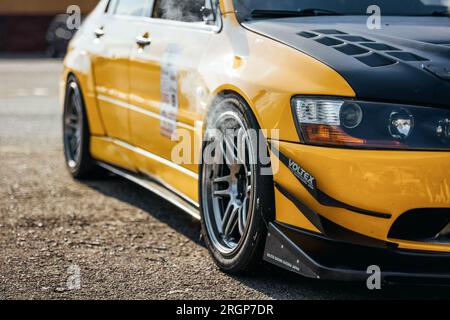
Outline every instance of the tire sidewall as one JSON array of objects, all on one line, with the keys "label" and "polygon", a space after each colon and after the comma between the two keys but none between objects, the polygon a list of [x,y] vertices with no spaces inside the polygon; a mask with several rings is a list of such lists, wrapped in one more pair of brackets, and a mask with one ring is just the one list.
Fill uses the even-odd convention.
[{"label": "tire sidewall", "polygon": [[[83,95],[78,80],[72,75],[68,77],[66,88],[63,115],[63,132],[64,154],[66,166],[73,177],[78,178],[82,178],[93,168],[93,161],[90,155],[90,136],[88,122],[85,110],[85,105]],[[81,102],[80,110],[82,119],[81,128],[81,141],[79,161],[73,167],[69,165],[69,159],[66,148],[65,127],[64,121],[70,99],[72,94],[78,94]]]}]

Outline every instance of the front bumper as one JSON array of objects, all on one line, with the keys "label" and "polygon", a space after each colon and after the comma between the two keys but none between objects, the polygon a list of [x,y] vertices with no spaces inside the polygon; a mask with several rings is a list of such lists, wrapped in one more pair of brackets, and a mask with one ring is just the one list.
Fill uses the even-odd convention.
[{"label": "front bumper", "polygon": [[[378,241],[395,243],[399,249],[450,253],[450,239],[429,242],[429,236],[440,235],[445,226],[445,219],[450,220],[450,152],[441,152],[365,150],[317,147],[280,141],[277,148],[273,148],[271,153],[274,172],[276,207],[276,221],[302,229],[308,230],[340,241],[349,231]],[[330,234],[330,230],[324,230],[319,222],[323,220],[330,221],[343,229],[339,235]],[[414,224],[398,224],[406,214],[412,214],[412,218],[421,216],[427,219],[416,219]],[[427,236],[415,230],[415,226],[428,232]],[[313,183],[308,184],[312,177]]]},{"label": "front bumper", "polygon": [[381,278],[384,282],[393,283],[403,283],[401,282],[442,285],[450,285],[450,253],[434,252],[424,252],[400,249],[393,247],[384,247],[368,246],[342,241],[337,241],[315,233],[276,222],[269,224],[269,230],[264,253],[264,260],[278,266],[310,278],[347,281],[366,281],[372,273],[367,272],[370,266],[377,266],[381,271]]}]

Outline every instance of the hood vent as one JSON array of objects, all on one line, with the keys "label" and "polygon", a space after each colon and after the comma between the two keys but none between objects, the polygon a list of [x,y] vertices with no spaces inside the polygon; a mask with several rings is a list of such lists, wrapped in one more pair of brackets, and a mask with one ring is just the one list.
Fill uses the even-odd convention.
[{"label": "hood vent", "polygon": [[326,37],[322,37],[316,40],[314,40],[324,45],[329,46],[334,46],[344,44],[344,42],[336,39],[334,38]]},{"label": "hood vent", "polygon": [[324,30],[313,30],[314,32],[326,35],[344,35],[348,33],[346,33],[338,30],[332,29],[326,29]]},{"label": "hood vent", "polygon": [[371,52],[373,53],[371,53],[367,55],[356,57],[355,58],[361,62],[371,67],[378,67],[390,65],[394,64],[397,62],[395,60],[388,58],[377,53],[376,53]]},{"label": "hood vent", "polygon": [[305,38],[313,38],[318,36],[319,35],[311,32],[303,31],[297,34]]},{"label": "hood vent", "polygon": [[389,55],[404,61],[412,62],[415,61],[428,61],[428,59],[424,58],[414,54],[407,52],[399,51],[397,52],[390,52],[386,54],[390,54]]},{"label": "hood vent", "polygon": [[374,50],[381,51],[399,51],[399,49],[383,43],[370,42],[368,43],[360,43],[360,45],[364,45],[363,46]]},{"label": "hood vent", "polygon": [[360,36],[347,35],[343,36],[338,36],[336,37],[345,41],[352,42],[374,42],[371,40]]},{"label": "hood vent", "polygon": [[345,54],[353,56],[353,55],[357,55],[364,54],[369,52],[369,50],[352,44],[343,44],[345,45],[335,47],[335,49]]},{"label": "hood vent", "polygon": [[[339,30],[331,29],[326,29],[324,30],[320,30],[302,31],[298,33],[299,36],[316,41],[321,44],[332,48],[346,55],[351,56],[370,67],[379,67],[392,65],[398,62],[399,60],[407,62],[422,62],[430,60],[410,52],[405,52],[400,49],[384,43],[380,43],[370,39],[361,36],[348,34]],[[450,44],[442,44],[443,46],[450,47]]]}]

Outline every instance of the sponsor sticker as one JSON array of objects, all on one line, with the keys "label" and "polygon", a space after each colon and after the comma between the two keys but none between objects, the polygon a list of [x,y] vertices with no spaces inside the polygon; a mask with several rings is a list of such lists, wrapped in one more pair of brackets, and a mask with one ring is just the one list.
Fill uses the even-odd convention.
[{"label": "sponsor sticker", "polygon": [[313,191],[317,190],[316,189],[316,182],[315,178],[294,161],[290,159],[289,160],[289,168],[298,179],[306,186]]},{"label": "sponsor sticker", "polygon": [[161,119],[160,123],[161,135],[173,139],[173,135],[176,133],[177,125],[177,117],[179,105],[179,88],[178,81],[179,71],[178,64],[181,51],[180,47],[176,45],[169,45],[162,59],[161,68],[161,83],[160,87],[161,93],[161,107],[160,111]]}]

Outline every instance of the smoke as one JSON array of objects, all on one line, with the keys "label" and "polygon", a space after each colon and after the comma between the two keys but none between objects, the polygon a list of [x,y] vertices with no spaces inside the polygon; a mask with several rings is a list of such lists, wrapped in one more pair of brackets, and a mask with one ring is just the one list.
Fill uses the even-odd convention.
[{"label": "smoke", "polygon": [[199,73],[194,71],[184,74],[180,81],[180,88],[181,94],[187,101],[189,109],[198,114],[204,115],[208,105],[208,99],[209,91],[205,83]]},{"label": "smoke", "polygon": [[188,22],[200,22],[204,20],[201,13],[201,9],[205,4],[205,0],[182,0],[184,1],[176,0],[162,0],[161,3],[158,15],[164,19],[181,21]]},{"label": "smoke", "polygon": [[[233,54],[225,61],[203,61],[201,66],[196,65],[195,59],[183,65],[178,76],[180,104],[186,106],[188,110],[203,120],[196,121],[194,137],[190,131],[179,127],[171,140],[179,142],[172,150],[171,157],[172,161],[179,164],[197,164],[208,159],[217,162],[217,158],[210,156],[210,151],[215,149],[223,140],[223,133],[217,130],[211,120],[216,119],[231,108],[227,104],[239,104],[240,102],[227,96],[220,95],[211,100],[211,91],[202,75],[207,71],[208,76],[215,77],[215,82],[226,83],[228,77],[232,77],[234,72],[237,72],[241,65],[240,62],[249,57],[249,49],[248,38],[244,31],[239,30],[231,35],[229,40]],[[268,153],[268,144],[272,147],[279,137],[278,130],[262,130],[250,130],[248,132],[254,153],[248,160],[252,164],[258,161],[261,165],[259,175],[271,175],[277,172],[279,167],[275,153],[272,163]],[[167,19],[189,22],[203,21],[200,9],[205,4],[205,0],[162,0],[158,16]],[[264,75],[271,73],[276,66],[264,69]],[[228,135],[234,138],[233,134],[238,133],[233,131]],[[238,153],[246,148],[238,147]],[[270,103],[273,96],[267,97]],[[272,140],[266,141],[269,135]],[[176,60],[172,63],[182,63]],[[239,158],[246,158],[242,154]],[[203,144],[205,148],[202,153]],[[277,148],[272,148],[276,152]]]}]

